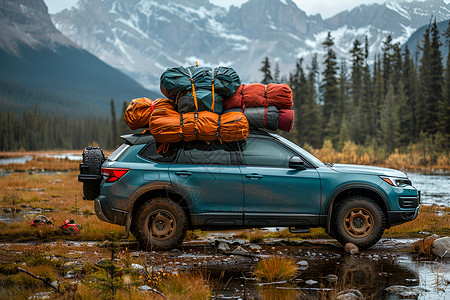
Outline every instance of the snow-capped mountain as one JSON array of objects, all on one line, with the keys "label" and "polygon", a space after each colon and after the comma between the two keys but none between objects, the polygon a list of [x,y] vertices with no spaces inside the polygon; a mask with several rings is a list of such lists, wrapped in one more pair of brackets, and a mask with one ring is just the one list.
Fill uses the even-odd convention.
[{"label": "snow-capped mountain", "polygon": [[39,110],[47,112],[62,112],[71,115],[77,115],[95,113],[107,114],[110,99],[115,97],[118,101],[129,100],[138,96],[145,96],[152,97],[158,95],[147,90],[129,77],[115,69],[75,44],[57,30],[52,23],[45,4],[42,0],[0,0],[0,7],[0,101],[1,105],[0,110],[11,108],[16,111],[32,108],[34,104],[39,105]]},{"label": "snow-capped mountain", "polygon": [[211,4],[208,0],[133,0],[123,1],[115,0],[79,0],[78,5],[69,10],[65,10],[53,16],[54,23],[59,30],[72,40],[101,59],[125,72],[147,87],[156,89],[159,84],[159,77],[166,68],[181,65],[191,65],[198,61],[200,65],[225,65],[234,67],[245,82],[259,81],[261,77],[259,70],[262,59],[266,56],[270,58],[272,63],[278,62],[283,75],[292,70],[298,57],[307,57],[315,53],[323,54],[322,43],[329,31],[335,39],[338,56],[346,56],[355,38],[361,41],[368,35],[371,52],[378,50],[380,45],[387,35],[391,34],[396,42],[404,43],[416,29],[429,22],[432,16],[439,22],[450,19],[450,6],[442,0],[390,0],[383,4],[362,5],[325,20],[319,15],[309,16],[290,0],[249,0],[239,7],[232,6],[228,9]]}]

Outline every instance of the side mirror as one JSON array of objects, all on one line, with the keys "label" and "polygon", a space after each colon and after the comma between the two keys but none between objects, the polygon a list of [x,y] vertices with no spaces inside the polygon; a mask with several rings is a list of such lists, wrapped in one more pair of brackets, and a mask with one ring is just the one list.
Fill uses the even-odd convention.
[{"label": "side mirror", "polygon": [[307,169],[304,166],[304,161],[299,157],[291,157],[289,160],[289,168],[294,169]]}]

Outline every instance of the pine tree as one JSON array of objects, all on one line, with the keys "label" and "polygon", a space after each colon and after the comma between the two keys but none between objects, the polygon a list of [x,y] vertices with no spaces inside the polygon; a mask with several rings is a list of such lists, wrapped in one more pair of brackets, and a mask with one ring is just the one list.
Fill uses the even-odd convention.
[{"label": "pine tree", "polygon": [[337,108],[339,93],[337,82],[337,68],[336,55],[333,49],[334,42],[329,31],[327,37],[322,44],[326,52],[324,64],[325,64],[324,71],[322,72],[323,78],[322,83],[320,87],[323,106],[323,118],[324,138],[334,139],[337,140],[338,136],[339,127],[335,127],[340,124],[342,116],[337,115],[339,109]]},{"label": "pine tree", "polygon": [[273,79],[274,84],[275,83],[281,83],[280,74],[279,62],[277,60],[275,67]]},{"label": "pine tree", "polygon": [[414,61],[410,56],[409,48],[405,44],[405,49],[403,55],[403,65],[402,80],[404,88],[406,103],[408,110],[402,113],[406,115],[406,122],[405,127],[401,128],[410,136],[412,141],[416,137],[417,129],[416,131],[417,126],[415,116],[415,110],[417,103],[418,92],[417,85],[417,76]]},{"label": "pine tree", "polygon": [[315,54],[312,59],[311,64],[305,85],[305,98],[300,108],[300,117],[303,130],[304,128],[304,133],[303,137],[304,141],[310,144],[315,147],[319,147],[322,143],[321,132],[321,123],[320,108],[316,100],[317,96],[316,89],[316,85],[319,67],[318,64],[317,54]]},{"label": "pine tree", "polygon": [[431,55],[430,60],[431,82],[430,90],[431,92],[428,99],[426,107],[426,111],[427,115],[426,119],[425,128],[426,132],[435,133],[437,132],[438,122],[438,105],[439,101],[443,98],[443,81],[444,83],[443,73],[442,58],[440,48],[441,45],[439,32],[437,27],[436,20],[435,20],[432,26],[431,31],[432,40],[431,41]]},{"label": "pine tree", "polygon": [[116,117],[116,112],[115,108],[114,99],[111,98],[110,102],[111,122],[111,127],[112,131],[111,132],[111,136],[109,146],[110,148],[114,148],[118,143],[117,144],[118,138],[118,131]]},{"label": "pine tree", "polygon": [[429,107],[428,102],[430,97],[432,93],[431,88],[432,84],[431,79],[431,55],[430,32],[430,27],[427,27],[423,36],[423,41],[419,48],[422,52],[422,55],[420,60],[419,75],[419,80],[420,92],[416,108],[417,131],[416,136],[418,136],[420,132],[429,132],[430,127],[430,123],[434,122],[430,118],[428,111]]},{"label": "pine tree", "polygon": [[400,122],[399,118],[400,110],[398,103],[398,99],[396,98],[392,84],[388,84],[388,91],[386,95],[384,103],[381,110],[380,121],[380,131],[379,135],[381,142],[386,148],[388,152],[391,152],[398,146],[400,138]]},{"label": "pine tree", "polygon": [[268,57],[265,57],[263,61],[260,63],[262,63],[262,67],[259,69],[263,74],[263,80],[260,82],[263,84],[268,84],[272,82],[273,80],[273,78],[271,74],[271,67],[270,62]]},{"label": "pine tree", "polygon": [[444,34],[446,38],[446,42],[448,49],[445,74],[443,91],[443,95],[442,99],[438,102],[438,129],[443,136],[445,141],[444,145],[444,149],[449,152],[450,148],[450,20],[448,26]]}]

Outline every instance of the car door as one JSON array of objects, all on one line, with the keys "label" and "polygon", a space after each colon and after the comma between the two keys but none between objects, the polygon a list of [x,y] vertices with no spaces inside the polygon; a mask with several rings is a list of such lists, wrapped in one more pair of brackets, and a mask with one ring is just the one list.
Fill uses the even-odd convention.
[{"label": "car door", "polygon": [[191,216],[194,225],[227,226],[238,225],[242,225],[243,221],[243,191],[242,180],[240,170],[235,157],[235,152],[231,145],[217,141],[209,142],[199,141],[183,142],[183,148],[180,152],[175,162],[169,168],[169,176],[172,184],[184,190],[189,196],[193,206],[192,208],[194,212]]},{"label": "car door", "polygon": [[245,143],[242,143],[240,152],[242,156],[240,166],[243,180],[244,196],[244,224],[248,225],[293,226],[307,226],[318,223],[320,207],[321,188],[319,175],[315,168],[305,162],[305,168],[297,169],[289,169],[289,158],[300,155],[271,137],[248,138]]}]

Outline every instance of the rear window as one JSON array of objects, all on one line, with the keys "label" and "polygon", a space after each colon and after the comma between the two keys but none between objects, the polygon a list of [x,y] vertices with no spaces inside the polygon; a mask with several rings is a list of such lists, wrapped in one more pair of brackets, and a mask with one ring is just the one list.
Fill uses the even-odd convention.
[{"label": "rear window", "polygon": [[141,157],[157,162],[172,162],[177,154],[179,148],[178,144],[160,144],[153,141],[143,148],[139,154]]},{"label": "rear window", "polygon": [[117,148],[112,154],[108,156],[108,160],[114,161],[118,159],[125,151],[125,150],[129,148],[130,146],[126,144],[123,144]]}]

